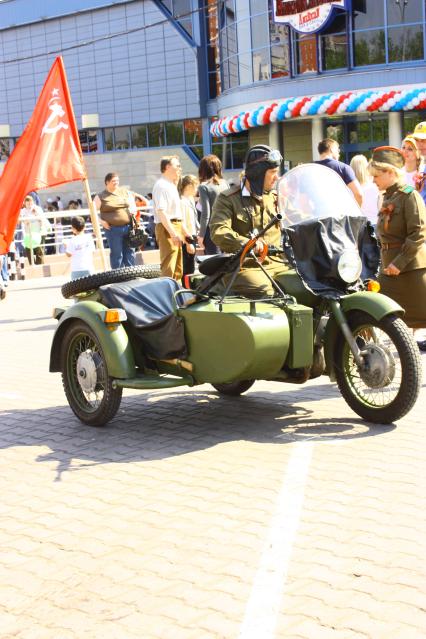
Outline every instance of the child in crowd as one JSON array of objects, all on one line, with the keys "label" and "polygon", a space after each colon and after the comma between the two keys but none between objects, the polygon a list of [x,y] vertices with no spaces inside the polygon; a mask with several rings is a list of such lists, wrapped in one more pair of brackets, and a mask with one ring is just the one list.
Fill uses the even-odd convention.
[{"label": "child in crowd", "polygon": [[71,278],[72,280],[91,275],[94,271],[93,260],[93,255],[95,248],[92,236],[85,233],[85,220],[80,216],[76,216],[71,219],[71,227],[73,235],[66,243],[66,255],[71,257]]},{"label": "child in crowd", "polygon": [[187,175],[182,178],[180,186],[182,217],[183,222],[190,235],[186,237],[183,246],[183,275],[194,273],[195,267],[195,255],[196,251],[197,237],[199,230],[199,226],[197,212],[195,202],[195,197],[197,193],[199,182],[196,176],[192,175]]}]

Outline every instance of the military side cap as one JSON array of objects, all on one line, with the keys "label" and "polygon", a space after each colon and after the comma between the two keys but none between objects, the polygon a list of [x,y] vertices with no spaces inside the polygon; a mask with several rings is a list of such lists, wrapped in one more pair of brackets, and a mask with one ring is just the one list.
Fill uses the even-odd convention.
[{"label": "military side cap", "polygon": [[412,135],[413,137],[421,139],[426,139],[426,121],[424,121],[417,124]]},{"label": "military side cap", "polygon": [[382,146],[374,149],[372,153],[372,162],[377,163],[382,163],[389,164],[397,168],[403,168],[405,163],[404,157],[402,153],[398,148],[389,146]]}]

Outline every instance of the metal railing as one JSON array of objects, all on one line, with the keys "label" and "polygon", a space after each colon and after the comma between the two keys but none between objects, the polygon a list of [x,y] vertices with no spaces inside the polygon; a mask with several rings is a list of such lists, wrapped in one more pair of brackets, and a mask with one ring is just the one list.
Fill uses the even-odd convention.
[{"label": "metal railing", "polygon": [[[86,221],[85,231],[93,234],[96,249],[99,249],[98,240],[94,234],[89,208],[82,209],[70,209],[59,211],[42,211],[47,221],[45,234],[41,238],[40,246],[44,255],[56,255],[65,254],[65,244],[73,236],[71,224],[71,218],[75,216],[82,216]],[[29,237],[29,244],[30,264],[34,264],[34,252],[31,239],[34,231],[31,227],[35,220],[30,222],[25,229],[25,222],[29,222],[27,216],[19,216],[16,231],[15,229],[14,242],[9,249],[8,266],[10,275],[18,277],[18,268],[21,279],[25,279],[25,261],[24,234]],[[153,215],[153,207],[136,207],[140,215],[140,222],[148,233],[149,239],[145,248],[149,250],[156,248],[155,238],[149,232],[149,223],[148,218]],[[100,226],[103,247],[108,247],[104,229]]]}]

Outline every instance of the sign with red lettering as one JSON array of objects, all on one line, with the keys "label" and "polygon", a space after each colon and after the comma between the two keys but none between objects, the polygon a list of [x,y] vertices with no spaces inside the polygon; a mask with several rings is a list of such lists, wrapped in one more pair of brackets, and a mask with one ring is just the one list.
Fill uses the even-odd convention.
[{"label": "sign with red lettering", "polygon": [[335,9],[339,9],[348,10],[349,0],[337,0],[333,1],[325,0],[274,0],[274,21],[281,23],[287,23],[300,33],[312,33],[317,32],[325,28],[333,14]]}]

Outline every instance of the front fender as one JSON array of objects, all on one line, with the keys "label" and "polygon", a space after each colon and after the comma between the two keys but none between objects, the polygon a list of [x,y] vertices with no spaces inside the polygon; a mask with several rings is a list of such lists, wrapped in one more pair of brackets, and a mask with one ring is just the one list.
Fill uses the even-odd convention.
[{"label": "front fender", "polygon": [[[392,314],[402,317],[405,312],[403,308],[392,299],[382,294],[365,291],[348,295],[342,298],[340,302],[342,310],[345,315],[349,314],[351,311],[358,310],[370,315],[377,321],[381,321],[385,316]],[[326,369],[332,380],[334,379],[334,372],[333,357],[336,340],[340,330],[335,318],[331,315],[326,328],[324,339],[324,353],[326,364]]]},{"label": "front fender", "polygon": [[74,322],[78,320],[82,321],[88,325],[96,335],[101,346],[106,362],[109,376],[117,378],[132,378],[136,375],[133,351],[127,334],[122,324],[117,324],[110,330],[102,320],[99,314],[108,309],[102,303],[91,301],[82,301],[71,306],[62,314],[52,342],[50,357],[50,372],[61,372],[61,346],[63,337],[68,327]]}]

